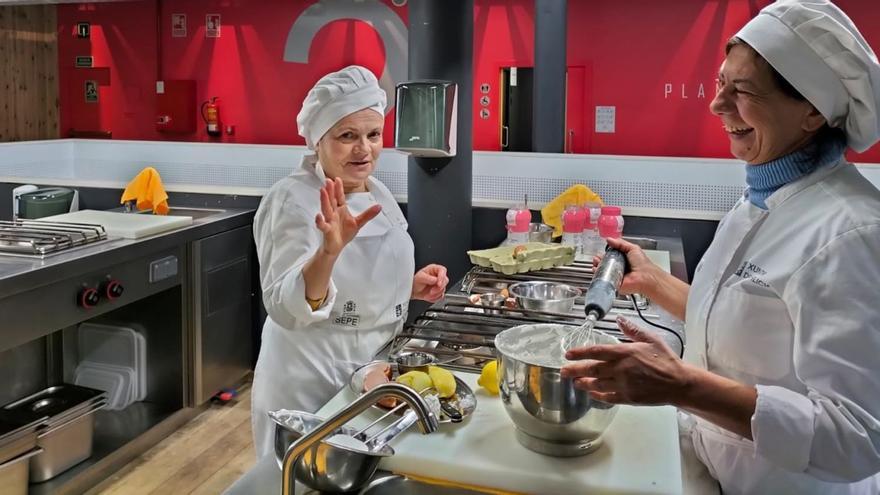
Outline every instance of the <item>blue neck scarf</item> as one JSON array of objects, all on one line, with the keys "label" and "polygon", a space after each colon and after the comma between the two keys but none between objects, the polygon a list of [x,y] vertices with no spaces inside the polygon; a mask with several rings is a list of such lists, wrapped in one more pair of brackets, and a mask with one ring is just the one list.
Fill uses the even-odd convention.
[{"label": "blue neck scarf", "polygon": [[837,162],[845,151],[846,143],[842,140],[834,140],[817,154],[815,144],[808,145],[789,154],[759,165],[746,165],[746,180],[748,187],[748,197],[751,203],[762,209],[767,209],[765,201],[773,193],[781,187],[807,175],[824,166]]}]

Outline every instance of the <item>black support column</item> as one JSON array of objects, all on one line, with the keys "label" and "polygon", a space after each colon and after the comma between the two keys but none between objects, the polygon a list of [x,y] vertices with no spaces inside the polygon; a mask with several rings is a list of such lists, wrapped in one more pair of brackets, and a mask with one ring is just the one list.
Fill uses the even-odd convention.
[{"label": "black support column", "polygon": [[451,282],[460,279],[470,266],[465,252],[471,248],[472,150],[472,130],[473,0],[416,0],[408,3],[409,11],[408,63],[410,80],[433,79],[452,81],[458,85],[457,134],[457,155],[450,158],[430,158],[410,157],[408,169],[408,201],[407,212],[410,233],[415,243],[416,269],[430,263],[440,263],[448,268]]},{"label": "black support column", "polygon": [[561,153],[565,151],[565,110],[566,54],[567,0],[535,0],[535,24],[534,28],[535,50],[533,97],[533,151],[538,152]]}]

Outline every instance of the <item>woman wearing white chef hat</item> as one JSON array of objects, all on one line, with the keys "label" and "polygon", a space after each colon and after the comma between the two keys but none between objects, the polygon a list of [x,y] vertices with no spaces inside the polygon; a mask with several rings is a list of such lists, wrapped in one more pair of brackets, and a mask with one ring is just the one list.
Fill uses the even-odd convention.
[{"label": "woman wearing white chef hat", "polygon": [[410,298],[433,302],[442,298],[448,281],[445,267],[430,264],[414,274],[413,246],[404,216],[389,190],[371,175],[381,152],[386,96],[371,71],[356,65],[322,77],[309,92],[297,117],[298,132],[315,153],[304,157],[300,168],[274,185],[263,199],[255,217],[254,228],[264,302],[268,315],[262,334],[262,343],[254,378],[252,401],[252,420],[257,456],[272,454],[272,426],[266,412],[283,408],[314,412],[347,383],[353,371],[370,360],[403,327]]},{"label": "woman wearing white chef hat", "polygon": [[564,367],[562,372],[601,401],[637,404],[672,404],[693,415],[691,438],[697,454],[727,494],[879,494],[880,490],[880,234],[880,193],[843,155],[846,147],[862,152],[880,140],[880,67],[876,56],[850,19],[836,6],[825,0],[776,1],[765,8],[729,41],[719,74],[718,91],[710,106],[729,137],[732,154],[746,162],[747,192],[720,223],[714,239],[698,266],[691,287],[653,266],[637,246],[624,242],[608,241],[627,252],[632,269],[621,286],[624,292],[641,292],[685,321],[688,348],[683,362],[655,335],[624,320],[620,325],[635,344],[585,347],[569,352],[568,359],[584,359]]}]

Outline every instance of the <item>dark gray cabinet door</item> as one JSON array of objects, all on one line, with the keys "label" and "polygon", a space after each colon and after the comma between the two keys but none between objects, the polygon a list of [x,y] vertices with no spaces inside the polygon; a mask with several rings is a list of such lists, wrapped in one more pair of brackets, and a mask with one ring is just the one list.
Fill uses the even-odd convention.
[{"label": "dark gray cabinet door", "polygon": [[208,400],[219,391],[236,383],[250,370],[252,355],[252,317],[251,252],[253,242],[249,225],[192,242],[193,296],[194,391],[196,404],[200,404]]}]

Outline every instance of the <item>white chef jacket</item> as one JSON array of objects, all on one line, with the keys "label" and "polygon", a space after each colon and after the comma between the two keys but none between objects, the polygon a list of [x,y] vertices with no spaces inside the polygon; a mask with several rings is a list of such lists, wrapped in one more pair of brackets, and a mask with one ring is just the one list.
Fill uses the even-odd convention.
[{"label": "white chef jacket", "polygon": [[720,223],[715,238],[697,268],[687,304],[686,325],[688,343],[686,359],[710,371],[758,388],[757,408],[751,422],[753,442],[698,418],[692,434],[695,450],[727,494],[880,494],[880,405],[880,193],[852,165],[841,160],[781,188],[766,200],[768,211],[756,207],[744,197]]},{"label": "white chef jacket", "polygon": [[321,308],[313,312],[305,299],[305,285],[302,273],[303,266],[322,245],[323,237],[315,225],[315,218],[320,209],[319,190],[325,182],[324,172],[313,156],[307,156],[299,169],[274,185],[263,199],[255,217],[254,228],[264,302],[268,316],[263,328],[261,349],[255,371],[252,398],[252,421],[257,455],[261,457],[272,452],[274,426],[266,413],[281,408],[315,412],[348,382],[352,371],[370,360],[401,328],[405,320],[414,275],[414,253],[405,218],[389,190],[375,178],[369,177],[368,192],[346,194],[346,202],[352,214],[359,214],[375,203],[382,205],[381,213],[365,225],[340,254],[333,268],[327,300]]}]

